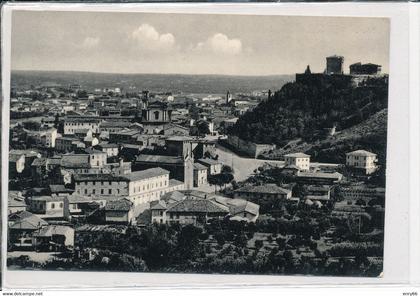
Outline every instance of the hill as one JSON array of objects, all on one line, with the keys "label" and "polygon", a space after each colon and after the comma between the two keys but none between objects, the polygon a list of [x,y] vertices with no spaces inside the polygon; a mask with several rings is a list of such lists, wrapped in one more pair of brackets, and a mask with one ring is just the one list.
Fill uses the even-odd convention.
[{"label": "hill", "polygon": [[[315,143],[325,138],[326,130],[334,126],[339,131],[348,130],[348,138],[352,138],[362,131],[362,126],[356,126],[367,121],[375,114],[387,108],[388,98],[388,84],[385,78],[375,78],[367,81],[357,87],[350,83],[335,83],[335,80],[318,81],[314,84],[308,83],[287,83],[270,99],[261,103],[251,112],[246,112],[228,132],[250,142],[266,144],[275,144],[279,147],[284,147],[288,145],[292,145],[291,141],[301,141],[305,143]],[[326,160],[324,156],[316,154],[315,158],[319,160]],[[377,116],[385,120],[383,124],[386,131],[386,117]],[[379,135],[384,137],[383,141],[386,141],[386,133]],[[307,149],[301,148],[307,151],[312,147],[308,145]],[[369,123],[364,126],[369,129]],[[376,119],[372,118],[372,122]]]},{"label": "hill", "polygon": [[290,75],[260,76],[240,76],[218,75],[195,75],[173,74],[121,74],[105,73],[83,72],[48,71],[12,71],[11,80],[13,87],[28,89],[32,85],[37,87],[47,84],[58,84],[64,87],[74,84],[79,84],[83,88],[87,90],[93,90],[96,88],[113,88],[118,87],[128,91],[135,91],[148,90],[158,92],[189,93],[216,94],[224,94],[228,90],[232,93],[242,92],[243,93],[258,90],[277,89],[287,82],[294,78]]},{"label": "hill", "polygon": [[297,151],[301,151],[310,154],[313,161],[339,163],[345,163],[345,153],[352,150],[363,149],[373,151],[378,154],[379,163],[385,163],[386,153],[387,125],[387,109],[383,109],[359,124],[353,126],[338,132],[334,135],[323,139],[319,139],[313,142],[307,142],[300,138],[291,141],[284,146],[269,153],[262,155],[263,158],[272,159],[281,159],[285,154]]}]

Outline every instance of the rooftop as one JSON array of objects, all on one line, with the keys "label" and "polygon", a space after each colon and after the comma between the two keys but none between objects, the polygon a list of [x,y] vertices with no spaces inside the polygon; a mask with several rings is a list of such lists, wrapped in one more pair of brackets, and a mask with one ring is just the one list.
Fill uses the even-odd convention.
[{"label": "rooftop", "polygon": [[105,210],[108,211],[130,211],[133,205],[133,203],[129,200],[125,198],[121,198],[123,199],[109,201],[106,203]]},{"label": "rooftop", "polygon": [[184,162],[182,157],[177,156],[157,155],[150,155],[142,154],[137,156],[136,161],[137,162],[144,162],[153,163],[160,164],[158,163],[165,164],[183,164]]},{"label": "rooftop", "polygon": [[307,158],[311,156],[304,153],[299,152],[297,153],[293,153],[284,155],[284,157],[300,158]]},{"label": "rooftop", "polygon": [[277,184],[266,184],[264,185],[257,186],[253,185],[248,185],[241,188],[236,189],[235,192],[240,192],[259,193],[275,194],[279,193],[284,194],[288,194],[292,191],[289,190],[276,185]]},{"label": "rooftop", "polygon": [[173,212],[180,213],[178,212],[197,213],[209,213],[228,214],[229,210],[225,206],[221,205],[209,200],[201,199],[193,199],[188,198],[174,203],[169,206],[168,212]]},{"label": "rooftop", "polygon": [[353,152],[346,153],[346,155],[359,156],[376,156],[376,154],[365,150],[357,150],[355,151],[351,151]]},{"label": "rooftop", "polygon": [[159,167],[155,167],[157,168],[152,168],[140,171],[135,171],[129,174],[124,175],[125,177],[131,181],[136,181],[144,179],[147,179],[164,175],[169,175],[169,171]]}]

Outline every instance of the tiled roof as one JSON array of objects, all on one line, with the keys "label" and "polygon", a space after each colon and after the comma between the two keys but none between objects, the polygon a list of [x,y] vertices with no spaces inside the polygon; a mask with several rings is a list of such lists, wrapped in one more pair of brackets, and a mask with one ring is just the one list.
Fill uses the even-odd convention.
[{"label": "tiled roof", "polygon": [[119,127],[123,128],[131,126],[131,123],[126,121],[104,121],[106,122],[102,122],[100,125],[101,128],[112,127]]},{"label": "tiled roof", "polygon": [[375,156],[377,155],[373,153],[365,150],[358,150],[354,151],[351,152],[345,154],[347,155],[358,156]]},{"label": "tiled roof", "polygon": [[41,226],[48,225],[48,223],[44,220],[38,217],[38,216],[26,211],[22,211],[20,212],[14,213],[10,215],[9,216],[9,221],[13,221],[14,223],[9,226],[10,229],[28,229],[35,230],[40,228]]},{"label": "tiled roof", "polygon": [[64,185],[60,184],[50,184],[49,187],[51,192],[54,193],[69,193],[74,192],[74,190],[67,188]]},{"label": "tiled roof", "polygon": [[209,158],[200,158],[202,159],[198,159],[198,162],[209,165],[213,165],[220,164],[220,162],[216,160]]},{"label": "tiled roof", "polygon": [[91,181],[128,181],[128,179],[122,176],[117,176],[109,174],[76,174],[78,175],[74,175],[74,179],[76,182]]},{"label": "tiled roof", "polygon": [[236,189],[235,192],[256,193],[276,194],[278,193],[285,194],[289,194],[291,191],[287,189],[281,187],[274,184],[267,184],[263,185],[257,186],[252,185],[248,185],[241,188]]},{"label": "tiled roof", "polygon": [[10,154],[9,157],[9,161],[12,162],[16,162],[25,155],[19,154]]},{"label": "tiled roof", "polygon": [[216,213],[225,214],[229,213],[227,208],[212,201],[203,199],[192,199],[188,198],[181,201],[171,204],[166,212],[174,212],[178,213],[182,212],[187,213]]},{"label": "tiled roof", "polygon": [[157,155],[150,155],[142,154],[137,156],[136,161],[137,162],[142,162],[153,163],[160,164],[158,163],[167,164],[183,164],[184,161],[183,161],[182,157],[175,156]]},{"label": "tiled roof", "polygon": [[157,168],[152,168],[140,171],[135,171],[125,175],[124,176],[131,181],[137,181],[139,180],[151,178],[169,174],[169,171],[159,167],[155,167]]},{"label": "tiled roof", "polygon": [[167,208],[166,202],[163,200],[158,200],[160,201],[155,201],[151,202],[150,206],[150,210],[166,210]]},{"label": "tiled roof", "polygon": [[35,158],[32,163],[31,166],[46,166],[47,162],[47,159],[45,158]]},{"label": "tiled roof", "polygon": [[320,172],[299,172],[297,176],[300,177],[310,177],[315,178],[334,179],[341,179],[343,175],[337,172],[332,173]]},{"label": "tiled roof", "polygon": [[197,170],[207,170],[207,167],[199,163],[194,163],[194,169]]},{"label": "tiled roof", "polygon": [[42,228],[38,231],[34,233],[34,236],[41,237],[50,237],[54,235],[62,235],[66,236],[67,235],[71,235],[74,233],[74,229],[72,227],[63,225],[49,225]]},{"label": "tiled roof", "polygon": [[298,153],[293,153],[284,155],[284,157],[302,158],[306,158],[311,156],[304,153],[300,153],[300,152]]},{"label": "tiled roof", "polygon": [[109,201],[106,203],[105,210],[108,211],[128,211],[132,209],[133,203],[129,200],[125,198],[122,199]]},{"label": "tiled roof", "polygon": [[65,198],[61,196],[57,196],[53,195],[55,196],[34,196],[30,199],[32,200],[47,201],[63,201],[64,199]]}]

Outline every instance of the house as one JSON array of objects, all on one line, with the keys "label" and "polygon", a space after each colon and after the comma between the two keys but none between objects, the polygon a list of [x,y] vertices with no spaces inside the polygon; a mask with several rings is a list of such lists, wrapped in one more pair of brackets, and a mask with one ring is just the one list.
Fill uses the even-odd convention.
[{"label": "house", "polygon": [[229,219],[237,221],[256,222],[259,216],[259,210],[260,206],[259,205],[249,201],[237,198],[234,199],[221,196],[214,196],[210,196],[207,198],[216,202],[229,208]]},{"label": "house", "polygon": [[97,197],[90,197],[82,196],[77,194],[73,194],[66,197],[69,207],[69,213],[71,217],[76,217],[89,215],[92,211],[105,206],[107,201],[107,198]]},{"label": "house", "polygon": [[29,131],[28,129],[27,134],[28,138],[32,139],[35,143],[44,147],[50,148],[54,148],[56,143],[56,140],[58,136],[57,129],[53,128],[42,128],[42,129],[35,131]]},{"label": "house", "polygon": [[207,180],[208,168],[205,166],[199,163],[194,163],[194,187],[197,187],[208,184]]},{"label": "house", "polygon": [[123,199],[108,201],[105,206],[105,221],[108,223],[113,223],[130,224],[134,221],[133,208],[133,202],[125,198],[121,198]]},{"label": "house", "polygon": [[52,219],[59,220],[67,218],[68,214],[68,204],[65,204],[65,200],[63,196],[32,196],[29,200],[29,211],[35,214],[43,219]]},{"label": "house", "polygon": [[309,171],[310,163],[310,156],[306,154],[302,153],[291,153],[293,154],[288,154],[284,155],[285,165],[288,166],[295,166],[299,168],[300,170],[305,171]]},{"label": "house", "polygon": [[103,167],[107,162],[107,153],[102,151],[90,148],[88,148],[84,150],[89,156],[89,161],[91,166],[94,167]]},{"label": "house", "polygon": [[251,222],[255,222],[259,215],[259,205],[253,203],[242,199],[233,199],[194,190],[174,191],[162,196],[161,200],[150,202],[151,223],[170,223],[193,224],[202,224],[211,219],[221,219],[228,218],[232,220],[237,220]]},{"label": "house", "polygon": [[9,191],[8,194],[8,205],[7,209],[9,215],[10,214],[17,212],[26,211],[27,207],[26,203],[21,191]]},{"label": "house", "polygon": [[31,213],[26,211],[20,211],[9,214],[8,219],[8,245],[13,249],[23,249],[21,248],[31,249],[33,248],[32,235],[33,233],[42,227],[48,225],[46,221]]},{"label": "house", "polygon": [[74,190],[69,188],[67,188],[62,184],[50,184],[49,186],[48,184],[50,194],[53,195],[62,196],[66,196],[71,194],[74,193]]},{"label": "house", "polygon": [[64,135],[74,135],[74,134],[76,130],[85,129],[92,130],[93,133],[98,133],[99,131],[99,123],[101,122],[101,118],[89,117],[66,117],[64,120]]},{"label": "house", "polygon": [[248,185],[234,190],[234,198],[241,198],[247,200],[257,201],[260,199],[264,199],[264,200],[273,198],[278,199],[290,199],[292,196],[292,191],[288,189],[283,188],[274,184],[265,184],[260,186]]},{"label": "house", "polygon": [[57,151],[68,152],[72,151],[77,147],[77,143],[81,141],[76,138],[77,137],[66,136],[61,137],[57,138],[55,143],[56,145],[56,147],[55,147]]},{"label": "house", "polygon": [[296,176],[298,181],[307,184],[320,184],[331,185],[338,182],[342,180],[343,176],[341,173],[336,172],[330,173],[332,172],[322,172],[318,171],[314,172],[299,171]]},{"label": "house", "polygon": [[126,197],[136,205],[154,200],[158,200],[165,193],[183,188],[183,182],[169,179],[169,171],[168,171],[158,167],[145,170],[132,172],[128,174],[121,175],[103,174],[87,174],[75,175],[75,190],[77,194],[85,196],[116,197]]},{"label": "house", "polygon": [[135,161],[133,165],[133,170],[142,170],[151,168],[160,167],[166,170],[170,173],[170,178],[175,179],[182,181],[186,184],[186,188],[192,189],[193,185],[193,161],[190,157],[184,158],[181,156],[154,155],[141,154],[137,156]]},{"label": "house", "polygon": [[23,154],[10,154],[9,157],[9,178],[15,178],[17,175],[22,174],[25,168],[25,155]]},{"label": "house", "polygon": [[325,202],[329,200],[330,200],[331,188],[330,186],[326,185],[310,185],[306,186],[306,193],[304,197],[306,199],[308,199],[312,201],[316,201]]},{"label": "house", "polygon": [[107,131],[105,132],[114,133],[118,133],[125,129],[130,128],[131,124],[130,122],[126,121],[104,121],[106,122],[102,122],[99,127],[100,132]]},{"label": "house", "polygon": [[166,223],[194,224],[193,225],[206,223],[212,219],[222,219],[226,217],[229,213],[228,207],[222,205],[210,200],[194,198],[187,197],[187,198],[178,202],[173,203],[169,205],[165,213]]},{"label": "house", "polygon": [[200,158],[202,159],[198,159],[197,162],[207,167],[208,169],[208,175],[211,175],[220,174],[222,170],[222,163],[216,160],[209,158]]},{"label": "house", "polygon": [[346,154],[346,165],[349,167],[361,172],[366,175],[372,174],[372,173],[376,171],[378,167],[377,166],[376,164],[377,160],[377,155],[374,153],[364,150],[358,150],[347,153]]},{"label": "house", "polygon": [[115,143],[111,143],[103,142],[96,146],[96,149],[101,150],[101,151],[106,153],[107,155],[107,157],[113,157],[118,156],[119,152],[119,145]]},{"label": "house", "polygon": [[[32,162],[37,158],[41,158],[41,154],[37,151],[33,150],[10,150],[9,153],[9,168],[10,172],[20,174],[26,172],[30,173],[31,167]],[[22,159],[21,155],[22,156],[23,154],[24,158]]]},{"label": "house", "polygon": [[33,245],[36,251],[59,251],[72,250],[74,247],[75,236],[75,232],[73,228],[69,226],[63,225],[48,225],[36,230],[33,234]]}]

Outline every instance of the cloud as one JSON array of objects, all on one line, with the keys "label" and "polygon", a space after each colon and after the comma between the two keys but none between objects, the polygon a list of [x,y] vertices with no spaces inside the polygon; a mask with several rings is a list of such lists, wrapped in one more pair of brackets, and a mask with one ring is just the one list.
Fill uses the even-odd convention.
[{"label": "cloud", "polygon": [[84,48],[89,49],[94,48],[99,45],[100,39],[99,37],[86,37],[81,44],[81,47]]},{"label": "cloud", "polygon": [[192,48],[195,51],[210,51],[217,54],[233,55],[237,55],[242,53],[242,43],[240,39],[229,39],[225,34],[217,33],[212,36],[208,38],[205,42],[199,42],[196,46]]},{"label": "cloud", "polygon": [[164,51],[168,51],[174,49],[176,44],[174,35],[170,33],[161,34],[152,26],[148,24],[143,24],[132,32],[130,38],[135,42],[136,46],[142,49],[156,51],[154,50]]}]

